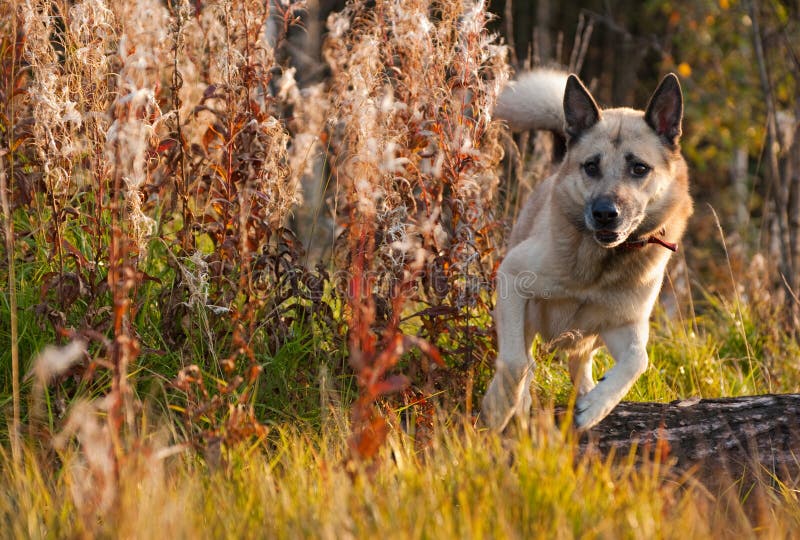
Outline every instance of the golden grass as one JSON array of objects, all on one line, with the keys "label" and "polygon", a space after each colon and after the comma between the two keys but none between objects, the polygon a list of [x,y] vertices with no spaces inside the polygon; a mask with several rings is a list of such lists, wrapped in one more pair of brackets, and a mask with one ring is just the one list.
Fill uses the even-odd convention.
[{"label": "golden grass", "polygon": [[654,458],[641,463],[624,456],[616,461],[580,456],[572,436],[542,416],[529,431],[503,438],[473,429],[470,425],[440,423],[431,447],[418,453],[412,440],[401,432],[392,432],[378,464],[373,470],[347,466],[346,433],[332,426],[323,436],[286,427],[275,429],[266,443],[229,452],[225,465],[213,471],[189,453],[163,458],[158,452],[130,455],[122,467],[117,504],[101,511],[77,495],[88,473],[74,447],[59,454],[64,465],[54,472],[29,450],[19,466],[3,455],[0,507],[5,537],[232,538],[674,538],[788,538],[800,531],[800,508],[796,491],[781,485],[731,483],[724,492],[712,493],[688,476],[681,476]]}]

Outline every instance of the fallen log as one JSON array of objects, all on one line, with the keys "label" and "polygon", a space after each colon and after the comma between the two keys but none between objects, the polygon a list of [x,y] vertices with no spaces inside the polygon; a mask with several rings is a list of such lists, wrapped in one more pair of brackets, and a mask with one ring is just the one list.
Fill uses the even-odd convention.
[{"label": "fallen log", "polygon": [[786,394],[714,399],[695,398],[675,401],[670,403],[622,402],[601,422],[582,437],[581,446],[588,451],[598,451],[605,455],[613,450],[618,456],[628,455],[634,447],[640,453],[648,452],[652,456],[657,447],[663,458],[672,458],[681,469],[696,467],[708,473],[724,470],[737,477],[743,471],[760,469],[783,479],[797,479],[800,474],[800,394]]}]

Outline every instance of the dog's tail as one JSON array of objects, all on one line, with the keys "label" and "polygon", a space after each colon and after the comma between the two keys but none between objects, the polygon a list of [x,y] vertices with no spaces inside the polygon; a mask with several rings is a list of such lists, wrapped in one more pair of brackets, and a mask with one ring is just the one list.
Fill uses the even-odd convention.
[{"label": "dog's tail", "polygon": [[538,69],[520,75],[515,81],[509,83],[498,98],[495,110],[495,116],[500,119],[505,120],[511,129],[515,131],[534,130],[548,130],[564,137],[565,123],[563,105],[564,94],[568,73],[549,69]]}]

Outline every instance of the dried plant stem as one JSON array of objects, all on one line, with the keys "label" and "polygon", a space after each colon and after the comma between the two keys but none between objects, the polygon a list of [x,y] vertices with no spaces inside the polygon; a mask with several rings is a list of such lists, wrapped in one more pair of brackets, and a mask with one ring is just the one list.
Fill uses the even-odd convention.
[{"label": "dried plant stem", "polygon": [[177,196],[180,201],[180,207],[184,225],[178,232],[182,250],[188,253],[191,247],[190,229],[185,225],[191,222],[191,214],[188,189],[189,182],[187,178],[187,158],[185,148],[185,140],[180,108],[182,104],[179,94],[183,84],[183,78],[179,70],[179,62],[182,51],[183,34],[186,21],[182,6],[178,5],[174,9],[173,43],[172,74],[172,106],[175,116],[175,127],[177,151],[179,152],[180,162],[179,175],[176,175],[175,182]]},{"label": "dried plant stem", "polygon": [[[114,197],[111,203],[111,237],[110,241],[108,283],[113,296],[113,331],[114,339],[111,351],[111,358],[113,369],[108,415],[110,427],[110,435],[118,452],[122,447],[120,436],[123,424],[123,386],[125,382],[125,338],[126,334],[125,321],[129,305],[129,300],[124,282],[126,266],[125,262],[126,254],[122,243],[124,239],[121,227],[121,214],[123,204],[120,200],[122,191],[122,182],[120,173],[116,172],[114,176]],[[115,467],[115,475],[119,469]]]},{"label": "dried plant stem", "polygon": [[[18,325],[15,269],[14,258],[14,228],[7,193],[8,187],[5,169],[0,174],[0,195],[4,217],[4,228],[8,266],[8,284],[10,311],[12,374],[13,414],[11,434],[12,454],[15,461],[19,460],[20,452],[20,443],[19,439],[20,427],[20,403],[19,370]],[[9,160],[12,168],[14,160]]]},{"label": "dried plant stem", "polygon": [[[20,458],[20,389],[18,317],[14,252],[14,226],[8,198],[9,180],[13,183],[14,171],[14,160],[9,158],[9,173],[7,177],[5,168],[0,169],[0,201],[2,205],[4,220],[4,230],[8,263],[8,285],[10,320],[12,372],[12,427],[10,436],[12,449],[12,456],[16,463]],[[9,122],[14,123],[13,98],[8,98],[8,104],[9,112],[8,116]],[[12,124],[7,131],[9,135],[9,152],[13,145],[14,132]],[[16,46],[11,46],[11,65],[16,67]],[[12,17],[12,35],[17,36],[16,17]],[[4,154],[4,150],[0,150],[0,159]]]},{"label": "dried plant stem", "polygon": [[[720,238],[725,255],[728,270],[731,281],[735,304],[738,326],[747,354],[748,367],[751,373],[754,371],[753,364],[754,353],[749,342],[745,328],[741,297],[740,297],[736,279],[731,264],[731,260],[721,223],[715,209],[709,203],[708,206],[712,213]],[[767,391],[771,391],[771,388]]]}]

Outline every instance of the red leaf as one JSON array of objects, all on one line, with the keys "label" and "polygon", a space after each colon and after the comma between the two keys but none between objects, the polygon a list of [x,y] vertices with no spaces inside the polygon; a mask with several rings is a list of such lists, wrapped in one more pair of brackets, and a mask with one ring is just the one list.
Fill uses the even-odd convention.
[{"label": "red leaf", "polygon": [[202,145],[207,155],[209,146],[214,139],[219,137],[219,133],[215,130],[213,126],[209,126],[205,132],[202,138]]},{"label": "red leaf", "polygon": [[383,396],[401,391],[408,387],[411,381],[405,375],[395,375],[387,378],[374,384],[371,390],[376,396]]},{"label": "red leaf", "polygon": [[75,246],[65,239],[62,238],[61,242],[62,248],[69,252],[76,260],[80,266],[86,266],[88,262],[84,256]]},{"label": "red leaf", "polygon": [[357,435],[355,447],[356,453],[361,459],[370,459],[375,455],[385,440],[388,433],[388,426],[383,418],[379,416],[375,416],[371,420],[369,424]]},{"label": "red leaf", "polygon": [[158,145],[155,152],[158,154],[162,154],[170,150],[176,146],[177,142],[175,139],[164,139]]}]

